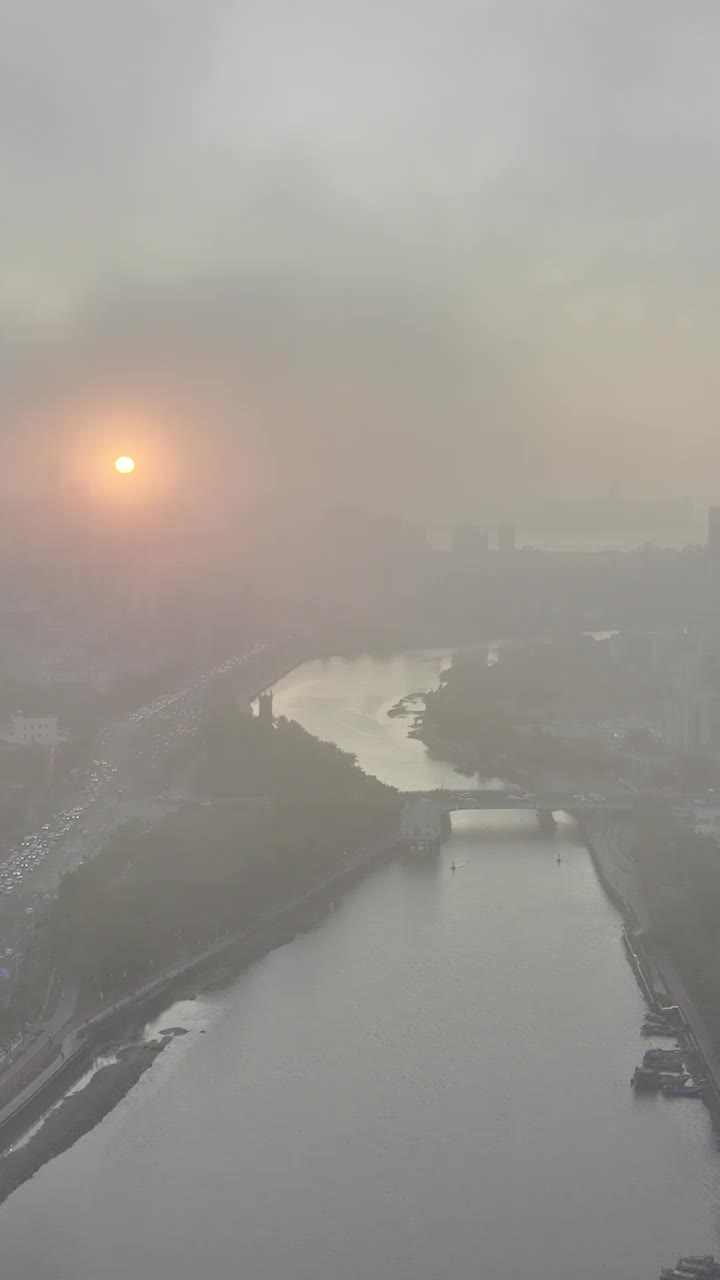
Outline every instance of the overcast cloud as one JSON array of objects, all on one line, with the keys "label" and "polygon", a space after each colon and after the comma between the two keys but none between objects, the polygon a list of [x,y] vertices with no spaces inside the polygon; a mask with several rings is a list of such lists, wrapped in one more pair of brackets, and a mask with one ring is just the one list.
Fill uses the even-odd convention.
[{"label": "overcast cloud", "polygon": [[0,22],[0,250],[4,298],[0,319],[1,403],[8,455],[31,476],[38,430],[60,447],[78,411],[98,415],[126,403],[183,456],[192,441],[198,473],[239,492],[305,493],[322,489],[384,505],[401,491],[406,505],[470,508],[501,496],[602,491],[615,482],[636,493],[707,494],[720,463],[718,344],[720,103],[716,72],[720,19],[716,0],[432,0],[3,0]]}]

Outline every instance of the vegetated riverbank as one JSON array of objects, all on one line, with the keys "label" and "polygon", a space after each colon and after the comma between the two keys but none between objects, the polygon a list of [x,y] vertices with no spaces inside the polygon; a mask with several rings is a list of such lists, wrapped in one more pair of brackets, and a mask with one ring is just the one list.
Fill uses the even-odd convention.
[{"label": "vegetated riverbank", "polygon": [[129,1045],[118,1052],[118,1061],[97,1070],[84,1088],[68,1095],[46,1118],[40,1129],[23,1145],[11,1150],[0,1159],[0,1203],[32,1176],[48,1161],[66,1150],[101,1121],[137,1082],[158,1056],[174,1038],[179,1029],[174,1029],[157,1040]]},{"label": "vegetated riverbank", "polygon": [[122,998],[181,961],[243,932],[349,866],[350,850],[366,849],[400,826],[398,792],[363,773],[352,756],[311,736],[298,725],[281,719],[274,724],[239,713],[222,682],[210,691],[204,720],[196,736],[195,782],[200,800],[167,817],[149,832],[129,826],[112,835],[103,853],[65,876],[36,946],[45,946],[47,970],[57,967],[81,992],[81,1007],[90,1011],[104,1000]]},{"label": "vegetated riverbank", "polygon": [[[202,990],[212,990],[229,984],[245,969],[274,950],[293,941],[298,934],[314,929],[349,888],[362,879],[373,866],[396,855],[399,845],[390,837],[356,856],[352,863],[304,894],[303,899],[276,909],[272,919],[263,920],[246,930],[244,935],[227,941],[218,952],[189,962],[189,971],[170,976],[161,988],[128,1000],[115,1010],[110,1007],[95,1025],[84,1055],[78,1057],[73,1067],[76,1078],[87,1066],[88,1060],[119,1040],[130,1039],[130,1045],[118,1055],[118,1063],[99,1069],[84,1089],[68,1096],[48,1114],[44,1123],[28,1143],[0,1159],[0,1201],[34,1174],[43,1165],[73,1145],[77,1139],[94,1127],[127,1095],[168,1042],[166,1036],[148,1045],[148,1054],[136,1041],[143,1027],[179,1000],[193,999]],[[627,889],[618,882],[618,867],[605,856],[599,834],[588,829],[584,832],[605,887],[619,908],[635,920],[627,901]],[[21,1117],[7,1125],[3,1136],[9,1141],[18,1139],[47,1110],[48,1102],[54,1100],[52,1083],[23,1110]],[[67,1088],[68,1072],[62,1072],[63,1087]],[[167,1035],[176,1034],[184,1029],[175,1027]]]},{"label": "vegetated riverbank", "polygon": [[[590,727],[631,712],[644,717],[658,710],[660,691],[656,678],[632,678],[612,660],[608,644],[584,635],[558,636],[550,642],[530,642],[521,648],[501,648],[497,661],[488,665],[485,654],[460,654],[442,674],[438,687],[424,694],[424,707],[410,733],[425,744],[432,755],[448,758],[460,771],[519,778],[561,770],[566,776],[597,776],[613,768],[617,761],[617,745],[612,737],[603,739]],[[562,726],[574,725],[569,739]]]},{"label": "vegetated riverbank", "polygon": [[[171,1037],[185,1032],[185,1028],[169,1028],[148,1058],[136,1041],[146,1023],[180,1000],[194,999],[199,992],[225,986],[244,970],[270,952],[293,941],[298,934],[315,928],[340,897],[373,867],[395,855],[398,845],[395,832],[358,853],[331,877],[306,892],[302,898],[275,909],[272,919],[262,920],[235,939],[228,939],[210,954],[186,961],[183,971],[160,980],[160,984],[96,1013],[86,1040],[70,1061],[58,1056],[56,1071],[3,1127],[5,1150],[46,1113],[46,1121],[28,1144],[0,1159],[0,1202],[43,1165],[69,1147],[113,1109],[133,1087]],[[118,1053],[118,1063],[99,1069],[86,1089],[70,1095],[50,1112],[46,1110],[87,1067],[88,1062],[120,1039],[131,1039],[129,1048]],[[80,1119],[84,1101],[88,1109],[86,1121]],[[7,1178],[4,1172],[6,1159],[11,1161]],[[31,1153],[22,1159],[14,1159],[27,1151]]]},{"label": "vegetated riverbank", "polygon": [[195,737],[193,764],[199,799],[148,832],[131,825],[114,834],[98,857],[64,876],[58,898],[38,924],[29,960],[47,990],[50,973],[61,974],[63,986],[79,993],[75,1017],[39,1046],[22,1077],[3,1100],[0,1122],[13,1124],[21,1111],[25,1123],[75,1064],[88,1056],[92,1037],[121,1022],[130,1009],[171,998],[176,988],[223,964],[230,972],[288,940],[311,922],[326,892],[336,893],[396,843],[399,827],[398,792],[362,772],[354,757],[283,719],[274,723],[241,713],[225,678],[209,687],[205,712]]},{"label": "vegetated riverbank", "polygon": [[720,1129],[720,1052],[713,1024],[718,1013],[711,996],[702,987],[691,991],[683,973],[689,958],[683,947],[682,933],[679,929],[672,936],[673,954],[669,949],[642,883],[637,864],[632,854],[622,849],[610,822],[606,816],[597,815],[580,820],[581,829],[603,887],[624,918],[629,935],[629,943],[640,969],[639,981],[646,999],[652,1004],[673,1004],[681,1007],[691,1040],[704,1065],[710,1087],[703,1096],[711,1113],[716,1129]]}]

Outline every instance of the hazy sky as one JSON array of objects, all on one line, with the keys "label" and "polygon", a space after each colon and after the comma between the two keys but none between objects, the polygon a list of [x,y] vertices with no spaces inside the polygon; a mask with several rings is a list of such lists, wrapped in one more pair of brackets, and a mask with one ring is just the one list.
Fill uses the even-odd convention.
[{"label": "hazy sky", "polygon": [[640,493],[720,494],[718,334],[720,97],[717,82],[720,10],[715,0],[243,0],[5,0],[0,8],[0,152],[2,156],[0,366],[6,454],[33,476],[54,457],[81,456],[89,432],[106,446],[172,454],[187,482],[199,475],[240,495],[328,491],[382,505],[401,494],[407,503],[471,509],[501,495],[603,492],[614,483]]}]

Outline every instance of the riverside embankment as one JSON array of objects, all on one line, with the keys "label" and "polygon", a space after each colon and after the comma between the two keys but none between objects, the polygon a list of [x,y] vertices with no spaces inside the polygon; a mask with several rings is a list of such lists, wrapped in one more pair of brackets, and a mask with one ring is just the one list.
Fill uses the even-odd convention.
[{"label": "riverside embankment", "polygon": [[0,1203],[32,1176],[49,1160],[59,1155],[102,1120],[139,1080],[174,1036],[168,1035],[157,1040],[134,1044],[119,1051],[116,1062],[99,1068],[84,1088],[68,1094],[46,1118],[40,1129],[23,1142],[4,1154],[0,1162]]},{"label": "riverside embankment", "polygon": [[623,916],[628,930],[625,941],[629,960],[648,1003],[655,1006],[665,1004],[677,1005],[682,1011],[686,1036],[702,1061],[709,1087],[706,1099],[716,1125],[720,1125],[720,1054],[702,1012],[690,996],[673,962],[664,950],[652,945],[650,932],[651,920],[631,861],[621,849],[610,819],[605,814],[582,819],[579,824],[602,885]]},{"label": "riverside embankment", "polygon": [[[620,924],[572,822],[561,819],[553,840],[540,839],[532,814],[457,814],[448,843],[435,855],[388,858],[336,901],[319,922],[220,985],[188,979],[198,998],[178,1004],[147,1032],[153,1038],[172,1022],[189,1030],[160,1054],[141,1080],[96,1127],[17,1190],[0,1209],[4,1280],[124,1280],[127,1275],[219,1280],[242,1273],[256,1280],[385,1279],[465,1280],[480,1273],[501,1280],[543,1274],[558,1280],[645,1280],[679,1252],[716,1253],[720,1169],[708,1115],[702,1106],[636,1096],[628,1082],[644,1044],[640,1032],[644,1003],[619,943]],[[275,691],[275,710],[356,755],[362,768],[404,791],[455,785],[452,768],[432,760],[387,711],[404,691],[430,687],[445,655],[406,654],[305,664]]]},{"label": "riverside embankment", "polygon": [[[58,1086],[80,1070],[106,1040],[143,1014],[170,1004],[187,985],[216,980],[219,971],[229,977],[315,924],[331,903],[376,864],[393,855],[398,847],[398,832],[392,831],[351,855],[336,871],[295,898],[265,913],[259,920],[236,934],[226,935],[211,946],[169,967],[140,988],[104,1006],[79,1023],[71,1021],[55,1035],[56,1056],[0,1109],[0,1142],[6,1146],[44,1110],[48,1100],[57,1094]],[[77,1106],[71,1108],[64,1144],[58,1115],[54,1115],[45,1155],[47,1160],[72,1143],[77,1137]],[[136,1082],[126,1062],[114,1075],[108,1067],[102,1098],[116,1101]],[[0,1160],[0,1201],[6,1184],[12,1191],[11,1179],[4,1183]],[[39,1141],[34,1146],[35,1159],[42,1145]]]}]

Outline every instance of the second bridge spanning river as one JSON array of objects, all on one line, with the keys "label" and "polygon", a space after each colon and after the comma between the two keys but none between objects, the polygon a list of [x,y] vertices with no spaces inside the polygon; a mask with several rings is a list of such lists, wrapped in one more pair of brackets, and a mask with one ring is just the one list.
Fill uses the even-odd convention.
[{"label": "second bridge spanning river", "polygon": [[661,803],[668,805],[676,816],[691,816],[718,805],[715,797],[690,795],[656,789],[631,790],[622,786],[605,788],[606,794],[587,794],[553,791],[522,792],[512,788],[444,789],[405,791],[401,793],[401,838],[410,843],[426,845],[437,843],[449,830],[449,815],[453,812],[468,810],[529,810],[536,811],[541,830],[551,833],[555,828],[553,813],[564,812],[580,817],[600,811],[619,814],[632,812],[638,804]]},{"label": "second bridge spanning river", "polygon": [[529,793],[520,793],[507,790],[450,791],[446,790],[403,792],[400,825],[401,840],[415,846],[436,846],[450,831],[450,813],[463,810],[536,810],[541,831],[552,833],[555,829],[554,810],[571,809],[571,804],[547,801]]}]

